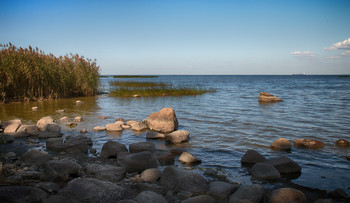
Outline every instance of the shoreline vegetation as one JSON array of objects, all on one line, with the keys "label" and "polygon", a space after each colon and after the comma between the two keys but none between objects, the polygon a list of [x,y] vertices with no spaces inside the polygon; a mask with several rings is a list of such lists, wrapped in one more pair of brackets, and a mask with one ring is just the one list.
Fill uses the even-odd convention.
[{"label": "shoreline vegetation", "polygon": [[16,47],[10,43],[8,44],[0,44],[0,103],[4,103],[18,101],[25,101],[62,98],[66,97],[83,96],[92,96],[96,94],[99,83],[99,67],[96,63],[96,60],[92,60],[76,54],[71,54],[63,56],[57,57],[52,54],[45,54],[45,52],[37,48],[33,48],[30,46],[27,48]]},{"label": "shoreline vegetation", "polygon": [[121,97],[141,97],[164,96],[180,96],[199,95],[217,91],[214,89],[205,89],[194,87],[173,87],[171,84],[159,82],[127,81],[113,81],[109,85],[115,87],[108,96]]}]

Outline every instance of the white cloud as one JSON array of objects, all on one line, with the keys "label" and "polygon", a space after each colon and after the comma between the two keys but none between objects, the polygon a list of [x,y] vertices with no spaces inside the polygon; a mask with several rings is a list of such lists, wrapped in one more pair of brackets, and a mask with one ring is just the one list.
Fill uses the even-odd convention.
[{"label": "white cloud", "polygon": [[331,47],[323,48],[326,50],[334,50],[345,49],[349,49],[350,51],[350,38],[347,39],[341,42],[338,42],[330,46]]},{"label": "white cloud", "polygon": [[350,56],[350,50],[347,50],[343,52],[340,54],[343,56]]},{"label": "white cloud", "polygon": [[316,55],[312,52],[308,51],[302,51],[304,52],[300,51],[296,51],[289,53],[293,55],[296,57],[313,57]]},{"label": "white cloud", "polygon": [[345,50],[347,51],[343,51],[340,55],[329,56],[325,58],[332,59],[338,59],[346,57],[350,57],[350,50]]},{"label": "white cloud", "polygon": [[334,55],[336,56],[328,56],[325,58],[332,59],[338,59],[342,57],[338,55]]}]

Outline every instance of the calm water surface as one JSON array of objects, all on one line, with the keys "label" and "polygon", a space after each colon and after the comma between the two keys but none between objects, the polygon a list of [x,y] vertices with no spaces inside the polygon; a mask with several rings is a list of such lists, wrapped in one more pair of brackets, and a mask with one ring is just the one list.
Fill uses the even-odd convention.
[{"label": "calm water surface", "polygon": [[[196,86],[206,88],[216,88],[217,92],[196,96],[144,98],[115,98],[103,96],[25,103],[0,104],[0,120],[7,120],[20,117],[22,123],[33,124],[43,116],[51,115],[57,120],[64,116],[74,117],[81,116],[86,120],[73,129],[65,127],[62,122],[63,131],[66,135],[78,133],[82,127],[89,131],[88,135],[94,140],[94,148],[100,150],[104,142],[111,139],[127,144],[145,140],[146,131],[137,133],[130,130],[125,130],[121,133],[112,134],[91,132],[94,126],[113,123],[117,117],[127,120],[143,120],[151,113],[156,112],[165,107],[171,107],[175,109],[179,124],[179,128],[189,131],[192,139],[187,143],[179,145],[202,159],[202,163],[193,168],[200,171],[206,168],[217,168],[227,175],[229,179],[247,183],[260,181],[252,179],[247,168],[241,166],[240,160],[247,149],[255,149],[268,158],[284,155],[292,159],[302,166],[302,175],[290,181],[303,186],[328,190],[343,188],[350,195],[350,162],[344,156],[350,156],[350,149],[336,147],[335,142],[339,139],[346,139],[350,141],[350,77],[344,78],[333,76],[159,76],[158,78],[140,79],[118,79],[121,80],[136,80],[169,82],[176,86]],[[281,137],[291,140],[302,138],[308,138],[320,140],[325,144],[325,148],[317,150],[294,148],[289,152],[274,151],[268,148],[274,140]],[[269,104],[258,104],[258,96],[260,91],[265,91],[282,98],[284,102]],[[118,80],[110,77],[101,79],[101,89],[109,91],[109,81]],[[152,141],[161,149],[172,148],[163,141]],[[36,112],[31,111],[31,106],[38,106],[40,110]],[[106,120],[97,119],[98,115],[108,116]],[[66,109],[64,113],[55,113],[59,109]],[[85,102],[81,104],[74,104],[77,99]]]}]

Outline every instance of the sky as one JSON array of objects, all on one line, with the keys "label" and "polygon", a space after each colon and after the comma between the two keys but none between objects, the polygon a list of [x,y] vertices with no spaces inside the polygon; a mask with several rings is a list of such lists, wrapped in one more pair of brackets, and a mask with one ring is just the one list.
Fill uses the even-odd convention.
[{"label": "sky", "polygon": [[34,0],[30,1],[0,0],[0,43],[5,44],[10,42],[18,47],[26,47],[30,45],[57,56],[74,53],[96,60],[101,69],[100,73],[106,75],[184,75],[191,74],[200,75],[207,74],[254,75],[265,74],[280,75],[297,73],[316,74],[350,74],[350,1],[346,0],[240,0],[130,0],[101,1],[55,0],[46,1]]}]

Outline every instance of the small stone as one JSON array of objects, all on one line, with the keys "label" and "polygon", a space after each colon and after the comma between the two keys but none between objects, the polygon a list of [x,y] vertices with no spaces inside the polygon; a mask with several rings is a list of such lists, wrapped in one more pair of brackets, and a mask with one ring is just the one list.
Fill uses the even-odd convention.
[{"label": "small stone", "polygon": [[252,164],[265,162],[266,160],[266,158],[258,152],[254,150],[247,150],[247,151],[244,155],[241,160],[242,163]]},{"label": "small stone", "polygon": [[173,143],[174,144],[178,144],[182,142],[185,142],[189,140],[189,135],[191,134],[187,131],[183,130],[179,130],[175,131],[171,133],[166,135],[166,141],[169,142]]},{"label": "small stone", "polygon": [[68,127],[73,128],[77,126],[77,123],[73,122],[66,122],[65,126],[66,125]]},{"label": "small stone", "polygon": [[140,96],[136,94],[131,97],[135,98],[139,98]]},{"label": "small stone", "polygon": [[106,128],[101,126],[97,126],[93,128],[93,131],[97,132],[106,130]]},{"label": "small stone", "polygon": [[67,122],[69,119],[69,117],[65,116],[59,119],[61,120],[59,121],[63,122]]},{"label": "small stone", "polygon": [[179,158],[178,160],[183,163],[188,164],[190,164],[201,163],[201,159],[198,158],[194,155],[188,152],[183,152]]},{"label": "small stone", "polygon": [[31,108],[33,112],[34,111],[38,111],[40,109],[36,106]]},{"label": "small stone", "polygon": [[80,133],[85,134],[87,133],[87,131],[84,127],[83,129],[81,129]]},{"label": "small stone", "polygon": [[75,103],[78,104],[84,103],[84,102],[80,100],[76,100]]},{"label": "small stone", "polygon": [[59,110],[57,110],[56,113],[64,113],[66,111],[63,109]]},{"label": "small stone", "polygon": [[98,116],[98,119],[107,119],[109,117],[103,116]]},{"label": "small stone", "polygon": [[145,182],[150,182],[148,183],[154,182],[160,178],[160,173],[161,173],[159,169],[153,168],[149,168],[151,169],[147,169],[142,172],[140,176]]},{"label": "small stone", "polygon": [[146,139],[164,139],[165,137],[165,135],[164,134],[153,131],[148,131],[146,135]]},{"label": "small stone", "polygon": [[294,142],[294,146],[301,147],[310,148],[314,149],[323,148],[324,146],[325,145],[321,142],[316,140],[310,139],[295,139]]},{"label": "small stone", "polygon": [[121,126],[120,125],[112,124],[107,124],[105,127],[106,131],[116,132],[121,131],[123,130]]},{"label": "small stone", "polygon": [[307,199],[304,193],[298,190],[291,188],[283,188],[275,190],[271,193],[271,196],[269,200],[269,203],[290,203],[288,202],[302,203],[306,202]]},{"label": "small stone", "polygon": [[283,101],[283,100],[269,93],[265,92],[261,92],[259,95],[259,102],[279,102]]},{"label": "small stone", "polygon": [[75,116],[74,122],[81,122],[85,120],[80,116],[77,116],[76,118]]},{"label": "small stone", "polygon": [[271,144],[271,148],[277,150],[290,150],[291,148],[291,142],[288,140],[284,138],[280,138],[276,140]]},{"label": "small stone", "polygon": [[346,140],[342,139],[340,139],[336,141],[336,145],[339,147],[350,147],[350,142]]},{"label": "small stone", "polygon": [[281,176],[277,169],[272,165],[267,163],[258,163],[254,164],[251,170],[252,175],[256,178],[264,180],[273,180],[281,178]]}]

